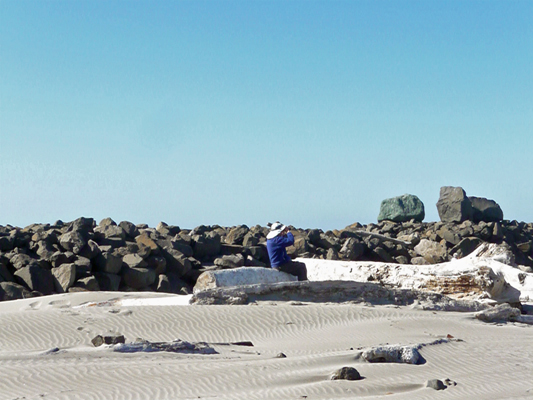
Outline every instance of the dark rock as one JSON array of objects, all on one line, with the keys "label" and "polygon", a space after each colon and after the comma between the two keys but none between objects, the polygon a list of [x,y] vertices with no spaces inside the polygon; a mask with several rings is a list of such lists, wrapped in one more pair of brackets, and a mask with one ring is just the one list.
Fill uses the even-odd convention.
[{"label": "dark rock", "polygon": [[294,258],[308,252],[309,249],[306,235],[298,231],[294,230],[295,231],[291,231],[294,237],[294,244],[286,248],[287,254],[292,258]]},{"label": "dark rock", "polygon": [[461,237],[449,226],[444,226],[437,231],[438,236],[445,240],[448,243],[453,246],[458,244],[461,240]]},{"label": "dark rock", "polygon": [[139,229],[132,223],[127,221],[123,221],[119,223],[119,225],[123,230],[125,232],[126,236],[132,239],[139,235]]},{"label": "dark rock", "polygon": [[214,264],[222,268],[236,268],[244,266],[245,261],[243,255],[241,254],[238,254],[234,255],[225,255],[214,260]]},{"label": "dark rock", "polygon": [[465,192],[462,188],[445,186],[440,188],[440,196],[437,205],[439,216],[442,222],[462,222],[466,220],[471,220],[473,216],[473,212],[472,205]]},{"label": "dark rock", "polygon": [[143,234],[138,235],[135,239],[138,245],[142,245],[147,247],[150,248],[151,252],[154,253],[159,253],[159,248],[155,241],[146,233],[141,233]]},{"label": "dark rock", "polygon": [[25,266],[17,270],[14,275],[18,278],[20,284],[25,284],[31,291],[37,291],[45,295],[51,294],[54,290],[54,282],[52,274],[50,270],[39,267],[38,265],[33,264],[31,265]]},{"label": "dark rock", "polygon": [[63,264],[69,263],[73,262],[76,258],[76,256],[71,252],[67,252],[67,253],[59,251],[56,251],[51,257],[49,261],[52,267],[56,268]]},{"label": "dark rock", "polygon": [[74,265],[76,266],[76,280],[85,277],[89,276],[92,272],[92,265],[91,261],[87,258],[78,255],[74,261]]},{"label": "dark rock", "polygon": [[93,261],[97,271],[102,272],[115,274],[119,273],[122,267],[122,257],[119,256],[111,252],[103,252]]},{"label": "dark rock", "polygon": [[122,259],[122,260],[128,267],[133,268],[144,268],[148,266],[147,262],[143,260],[143,259],[140,255],[136,254],[126,254]]},{"label": "dark rock", "polygon": [[53,277],[54,286],[57,293],[62,293],[67,292],[69,288],[73,286],[76,280],[76,264],[71,263],[69,264],[63,264],[60,266],[51,270]]},{"label": "dark rock", "polygon": [[166,272],[166,267],[167,263],[166,259],[162,256],[158,255],[152,255],[146,259],[146,261],[148,268],[152,269],[155,271],[156,275],[162,274]]},{"label": "dark rock", "polygon": [[115,224],[116,225],[109,225],[99,226],[94,229],[94,233],[99,235],[95,237],[97,242],[101,242],[102,235],[105,239],[116,238],[124,240],[126,239],[126,234],[123,229]]},{"label": "dark rock", "polygon": [[91,240],[88,240],[87,244],[79,253],[79,255],[92,260],[93,259],[97,257],[102,252],[99,246],[94,240],[90,239]]},{"label": "dark rock", "polygon": [[462,258],[473,252],[477,247],[483,243],[483,240],[475,237],[469,237],[464,239],[451,249],[449,253],[457,258]]},{"label": "dark rock", "polygon": [[288,357],[283,353],[281,352],[277,354],[275,358],[284,358]]},{"label": "dark rock", "polygon": [[193,254],[195,258],[200,259],[208,259],[215,256],[220,253],[221,247],[221,236],[216,232],[212,231],[205,234],[199,234],[191,236],[192,242]]},{"label": "dark rock", "polygon": [[395,261],[393,257],[383,248],[379,246],[372,251],[384,262],[391,263],[395,263]]},{"label": "dark rock", "polygon": [[259,232],[249,231],[245,236],[243,240],[243,246],[247,247],[256,246],[260,243],[262,236]]},{"label": "dark rock", "polygon": [[23,253],[16,253],[11,256],[10,261],[14,268],[17,270],[21,269],[27,266],[32,265],[38,264],[38,260],[35,258]]},{"label": "dark rock", "polygon": [[83,278],[78,280],[73,287],[69,288],[69,292],[75,291],[74,288],[81,288],[87,291],[100,291],[100,287],[98,281],[95,276],[91,275],[91,276]]},{"label": "dark rock", "polygon": [[120,285],[122,279],[121,276],[115,274],[96,272],[94,276],[98,284],[99,290],[106,291],[119,291]]},{"label": "dark rock", "polygon": [[498,204],[494,200],[490,200],[485,198],[471,196],[467,198],[471,201],[473,212],[473,218],[474,222],[478,222],[482,221],[489,222],[497,222],[503,220],[503,212]]},{"label": "dark rock", "polygon": [[112,345],[120,343],[125,343],[125,337],[122,335],[118,335],[106,336],[98,335],[91,340],[92,344],[96,347],[98,347],[104,344],[108,345]]},{"label": "dark rock", "polygon": [[345,241],[343,246],[340,251],[340,254],[343,259],[354,261],[360,258],[364,253],[365,249],[365,245],[356,238],[350,237]]},{"label": "dark rock", "polygon": [[390,220],[396,222],[406,222],[413,219],[416,221],[421,222],[425,217],[425,212],[423,203],[417,196],[406,194],[404,195],[383,200],[381,204],[380,211],[378,218],[378,221]]},{"label": "dark rock", "polygon": [[12,274],[7,265],[7,260],[2,257],[0,257],[0,282],[4,281],[13,282],[14,278]]},{"label": "dark rock", "polygon": [[128,286],[134,289],[139,289],[144,288],[153,284],[156,279],[156,275],[154,270],[147,268],[131,268],[127,267],[122,274],[123,282]]},{"label": "dark rock", "polygon": [[183,291],[187,289],[188,285],[176,274],[171,274],[167,275],[161,274],[163,275],[159,275],[156,290],[158,292],[170,293],[179,294],[183,294]]},{"label": "dark rock", "polygon": [[244,250],[243,246],[237,245],[235,245],[221,244],[221,249],[220,254],[223,255],[241,254]]},{"label": "dark rock", "polygon": [[343,367],[333,373],[330,378],[332,380],[361,380],[362,378],[358,371],[355,368],[351,367]]},{"label": "dark rock", "polygon": [[88,232],[92,231],[95,224],[93,218],[89,218],[81,217],[72,222],[68,224],[67,225],[67,230],[71,232],[74,231],[78,231],[78,232],[87,234]]},{"label": "dark rock", "polygon": [[14,300],[32,297],[31,293],[28,289],[21,285],[13,282],[0,282],[0,301],[5,301]]},{"label": "dark rock", "polygon": [[437,379],[431,379],[433,380],[428,380],[426,383],[426,387],[431,388],[435,390],[442,390],[446,389],[446,387],[442,381]]},{"label": "dark rock", "polygon": [[245,225],[241,225],[236,227],[235,227],[230,230],[225,238],[225,243],[232,245],[242,245],[243,243],[244,238],[250,229]]},{"label": "dark rock", "polygon": [[254,267],[268,267],[268,265],[256,259],[250,255],[248,255],[245,260],[245,266]]},{"label": "dark rock", "polygon": [[170,247],[163,248],[162,254],[166,261],[166,268],[167,272],[172,272],[182,276],[191,270],[192,266],[191,263],[186,256],[182,253]]},{"label": "dark rock", "polygon": [[79,254],[80,252],[87,243],[86,237],[78,231],[72,231],[64,234],[59,237],[59,243],[62,248],[66,251],[70,251],[75,254]]},{"label": "dark rock", "polygon": [[102,219],[98,225],[98,227],[113,226],[117,226],[116,222],[112,219],[108,217],[109,218],[104,218],[103,221]]},{"label": "dark rock", "polygon": [[9,251],[13,250],[15,242],[15,237],[10,235],[2,236],[0,234],[0,251]]}]

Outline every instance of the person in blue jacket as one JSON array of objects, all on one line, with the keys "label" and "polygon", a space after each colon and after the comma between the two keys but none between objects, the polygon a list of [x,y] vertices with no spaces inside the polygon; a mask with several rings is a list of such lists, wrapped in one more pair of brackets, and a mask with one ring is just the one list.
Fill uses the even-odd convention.
[{"label": "person in blue jacket", "polygon": [[297,276],[299,281],[307,280],[307,270],[305,264],[301,262],[296,262],[291,259],[286,252],[286,248],[294,244],[294,237],[287,227],[278,222],[271,225],[270,231],[267,236],[267,248],[270,261],[272,268]]}]

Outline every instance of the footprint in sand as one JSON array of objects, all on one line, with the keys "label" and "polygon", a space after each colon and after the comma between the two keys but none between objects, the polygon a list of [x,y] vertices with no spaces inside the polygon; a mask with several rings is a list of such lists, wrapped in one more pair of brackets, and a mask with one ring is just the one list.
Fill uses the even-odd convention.
[{"label": "footprint in sand", "polygon": [[69,308],[71,305],[70,301],[66,300],[54,300],[56,301],[51,301],[47,304],[50,306],[54,308]]},{"label": "footprint in sand", "polygon": [[33,310],[38,310],[41,308],[42,304],[42,302],[40,301],[36,301],[29,304],[29,305],[23,308],[24,311]]}]

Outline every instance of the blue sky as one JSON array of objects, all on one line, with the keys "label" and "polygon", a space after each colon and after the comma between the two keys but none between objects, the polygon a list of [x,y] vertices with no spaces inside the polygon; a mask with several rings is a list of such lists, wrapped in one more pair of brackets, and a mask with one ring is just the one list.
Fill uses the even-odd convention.
[{"label": "blue sky", "polygon": [[426,221],[438,221],[436,205],[441,186],[462,186],[468,195],[492,198],[501,205],[506,219],[533,222],[533,1],[262,1],[0,1],[0,224],[24,226],[34,222],[69,221],[82,216],[156,225],[161,220],[187,229],[199,225],[264,224],[278,220],[302,228],[340,229],[354,222],[376,222],[381,200],[408,193],[417,195],[425,204]]}]

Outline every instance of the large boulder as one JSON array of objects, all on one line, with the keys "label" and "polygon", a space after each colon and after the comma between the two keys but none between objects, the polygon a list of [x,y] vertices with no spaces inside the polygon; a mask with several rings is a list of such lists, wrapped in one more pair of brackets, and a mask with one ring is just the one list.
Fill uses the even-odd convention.
[{"label": "large boulder", "polygon": [[241,225],[236,227],[235,227],[230,230],[225,239],[225,243],[232,245],[242,245],[244,239],[249,230],[249,228],[245,225]]},{"label": "large boulder", "polygon": [[19,284],[12,282],[0,282],[0,301],[4,301],[21,299],[31,297],[31,292],[23,286]]},{"label": "large boulder", "polygon": [[473,212],[473,218],[474,222],[498,222],[503,220],[503,212],[499,205],[493,200],[477,197],[471,196],[467,198],[471,201]]},{"label": "large boulder", "polygon": [[383,200],[381,204],[380,211],[378,217],[378,221],[388,220],[396,222],[406,222],[412,219],[421,223],[425,217],[425,210],[422,201],[415,195],[406,194],[404,195]]},{"label": "large boulder", "polygon": [[54,283],[52,274],[50,270],[42,268],[35,264],[31,264],[20,269],[13,274],[19,279],[19,282],[25,284],[29,289],[33,291],[37,291],[45,295],[51,294],[54,290]]},{"label": "large boulder", "polygon": [[440,196],[436,205],[438,210],[439,216],[442,222],[462,222],[466,220],[471,220],[473,216],[473,211],[471,202],[462,188],[458,187],[445,186],[440,188]]},{"label": "large boulder", "polygon": [[72,263],[68,264],[62,264],[61,266],[52,269],[53,279],[55,287],[55,291],[58,293],[62,293],[66,292],[69,288],[73,286],[76,280],[76,264]]},{"label": "large boulder", "polygon": [[192,245],[194,257],[200,260],[208,258],[215,256],[220,253],[221,249],[221,238],[219,234],[214,231],[203,234],[192,235]]},{"label": "large boulder", "polygon": [[84,247],[87,243],[86,237],[79,231],[77,230],[75,231],[71,231],[64,234],[59,237],[59,244],[65,251],[69,251],[75,254],[79,254]]},{"label": "large boulder", "polygon": [[135,268],[129,268],[129,267],[124,270],[124,272],[122,276],[125,284],[130,287],[134,289],[139,289],[147,287],[151,285],[155,282],[156,278],[156,274],[154,270],[147,268],[141,268],[143,267]]},{"label": "large boulder", "polygon": [[431,264],[435,264],[440,263],[446,260],[448,255],[447,248],[443,244],[431,241],[427,239],[422,239],[418,245],[414,247],[414,251],[419,255],[424,258],[427,262]]},{"label": "large boulder", "polygon": [[201,274],[197,281],[193,291],[197,292],[210,289],[225,287],[260,284],[267,284],[283,282],[296,281],[297,279],[295,276],[269,268],[253,267],[244,267],[240,268],[214,271],[207,271]]}]

